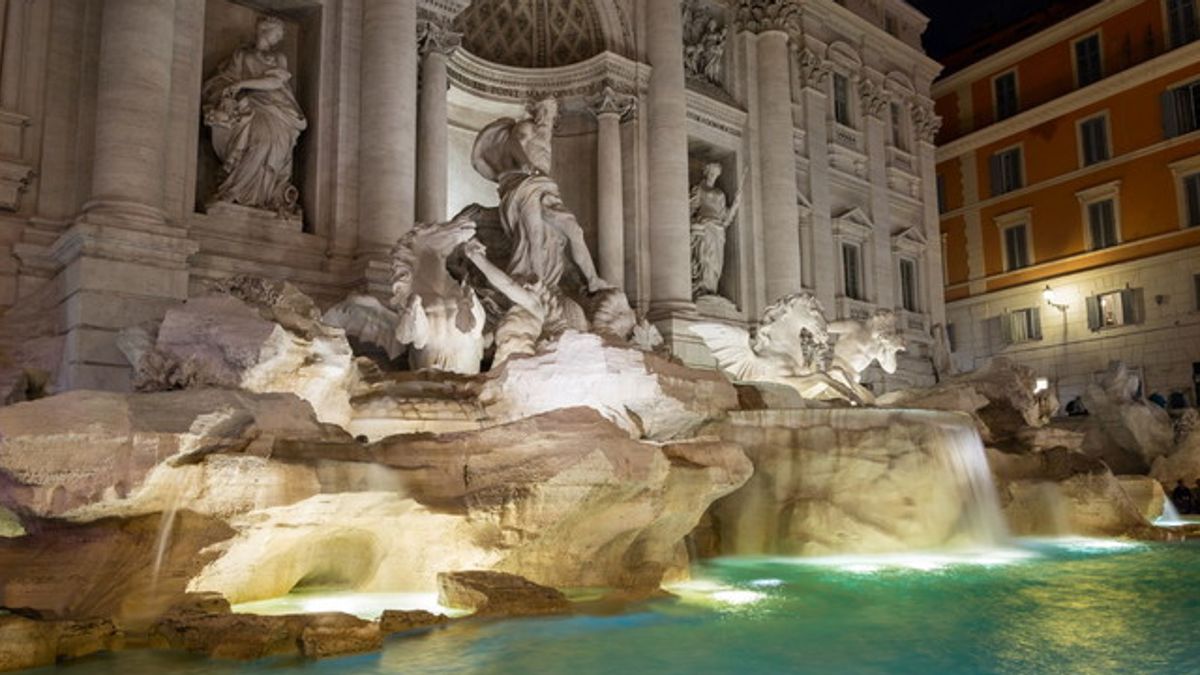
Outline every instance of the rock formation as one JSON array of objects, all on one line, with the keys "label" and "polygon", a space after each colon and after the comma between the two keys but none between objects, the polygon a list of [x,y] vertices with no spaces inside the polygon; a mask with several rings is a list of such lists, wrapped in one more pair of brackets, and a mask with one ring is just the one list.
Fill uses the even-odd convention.
[{"label": "rock formation", "polygon": [[437,579],[439,604],[446,607],[469,610],[478,616],[519,616],[569,613],[572,605],[560,591],[533,583],[519,576],[499,572],[483,571],[440,572]]}]

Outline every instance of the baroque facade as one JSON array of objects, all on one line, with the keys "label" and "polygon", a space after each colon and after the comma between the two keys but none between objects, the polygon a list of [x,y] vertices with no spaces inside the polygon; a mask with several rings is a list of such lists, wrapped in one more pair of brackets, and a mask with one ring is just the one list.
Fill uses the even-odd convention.
[{"label": "baroque facade", "polygon": [[625,292],[633,309],[658,327],[674,354],[693,365],[713,362],[693,326],[706,321],[747,328],[775,301],[801,291],[813,292],[833,318],[864,320],[880,309],[894,310],[908,346],[895,375],[874,374],[876,389],[930,382],[931,332],[944,322],[933,141],[939,124],[929,89],[940,69],[919,47],[927,19],[900,0],[418,0],[6,0],[0,96],[0,308],[43,318],[44,360],[57,388],[128,388],[129,364],[115,343],[118,330],[153,319],[213,281],[238,273],[288,280],[327,306],[358,290],[384,297],[389,291],[388,249],[417,223],[443,222],[472,204],[496,205],[497,186],[472,168],[472,146],[481,130],[498,117],[522,118],[530,101],[552,97],[559,102],[550,173],[581,228],[598,276]]},{"label": "baroque facade", "polygon": [[961,369],[973,369],[998,355],[1034,368],[1065,404],[1105,377],[1109,361],[1120,360],[1141,377],[1144,393],[1195,405],[1200,393],[1200,154],[1200,22],[1192,3],[1173,0],[1105,0],[1013,42],[984,59],[968,59],[934,85],[937,109],[945,120],[937,152],[946,266],[946,301],[955,359]]}]

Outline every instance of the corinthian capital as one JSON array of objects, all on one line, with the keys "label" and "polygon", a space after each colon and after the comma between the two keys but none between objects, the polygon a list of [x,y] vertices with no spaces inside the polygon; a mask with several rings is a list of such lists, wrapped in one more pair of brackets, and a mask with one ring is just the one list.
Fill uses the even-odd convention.
[{"label": "corinthian capital", "polygon": [[737,0],[735,19],[739,29],[756,33],[771,31],[782,31],[790,34],[798,31],[800,26],[800,8],[795,0]]},{"label": "corinthian capital", "polygon": [[881,85],[875,81],[865,77],[859,81],[859,91],[861,99],[863,111],[872,116],[879,117],[883,115],[888,105],[888,98]]},{"label": "corinthian capital", "polygon": [[828,62],[808,47],[796,50],[797,62],[801,86],[819,90],[824,88],[831,73]]},{"label": "corinthian capital", "polygon": [[462,34],[453,30],[447,22],[431,17],[420,19],[417,24],[417,36],[419,53],[423,56],[430,53],[438,53],[448,56],[461,45]]},{"label": "corinthian capital", "polygon": [[912,108],[912,118],[915,131],[919,140],[929,143],[933,143],[942,125],[942,118],[936,114],[932,108],[924,105],[914,105]]},{"label": "corinthian capital", "polygon": [[636,97],[621,92],[606,84],[601,92],[588,100],[589,108],[597,117],[607,114],[614,114],[623,119],[631,113],[636,107]]}]

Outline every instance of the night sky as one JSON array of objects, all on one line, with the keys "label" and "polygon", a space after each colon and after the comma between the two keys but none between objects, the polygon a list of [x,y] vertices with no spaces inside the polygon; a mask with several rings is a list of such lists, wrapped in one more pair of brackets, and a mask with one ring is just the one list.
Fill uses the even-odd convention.
[{"label": "night sky", "polygon": [[1042,0],[908,0],[909,3],[932,19],[924,36],[925,51],[932,57],[939,60],[969,44],[979,37],[1017,22],[1052,3]]}]

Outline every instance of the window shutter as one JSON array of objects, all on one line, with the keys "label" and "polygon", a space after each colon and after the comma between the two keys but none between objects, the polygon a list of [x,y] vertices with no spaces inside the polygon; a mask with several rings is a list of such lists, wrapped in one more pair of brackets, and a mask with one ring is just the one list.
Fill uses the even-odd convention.
[{"label": "window shutter", "polygon": [[1002,193],[1002,179],[1001,172],[1002,163],[999,155],[992,155],[989,160],[989,164],[991,188],[991,195],[996,196]]},{"label": "window shutter", "polygon": [[1042,333],[1040,317],[1040,308],[1035,307],[1030,309],[1031,333],[1028,338],[1038,340],[1042,339]]},{"label": "window shutter", "polygon": [[1006,312],[1002,317],[1002,321],[1004,328],[1004,342],[1007,346],[1019,342],[1017,316],[1011,312]]},{"label": "window shutter", "polygon": [[1164,138],[1174,138],[1180,134],[1179,119],[1176,93],[1175,90],[1167,90],[1160,95],[1162,111],[1162,121]]},{"label": "window shutter", "polygon": [[1101,318],[1100,301],[1098,296],[1091,296],[1086,299],[1088,322],[1088,326],[1090,330],[1095,331],[1099,330],[1101,326]]},{"label": "window shutter", "polygon": [[1121,295],[1123,319],[1123,324],[1134,324],[1141,323],[1144,317],[1143,300],[1143,289],[1126,289],[1121,291]]}]

